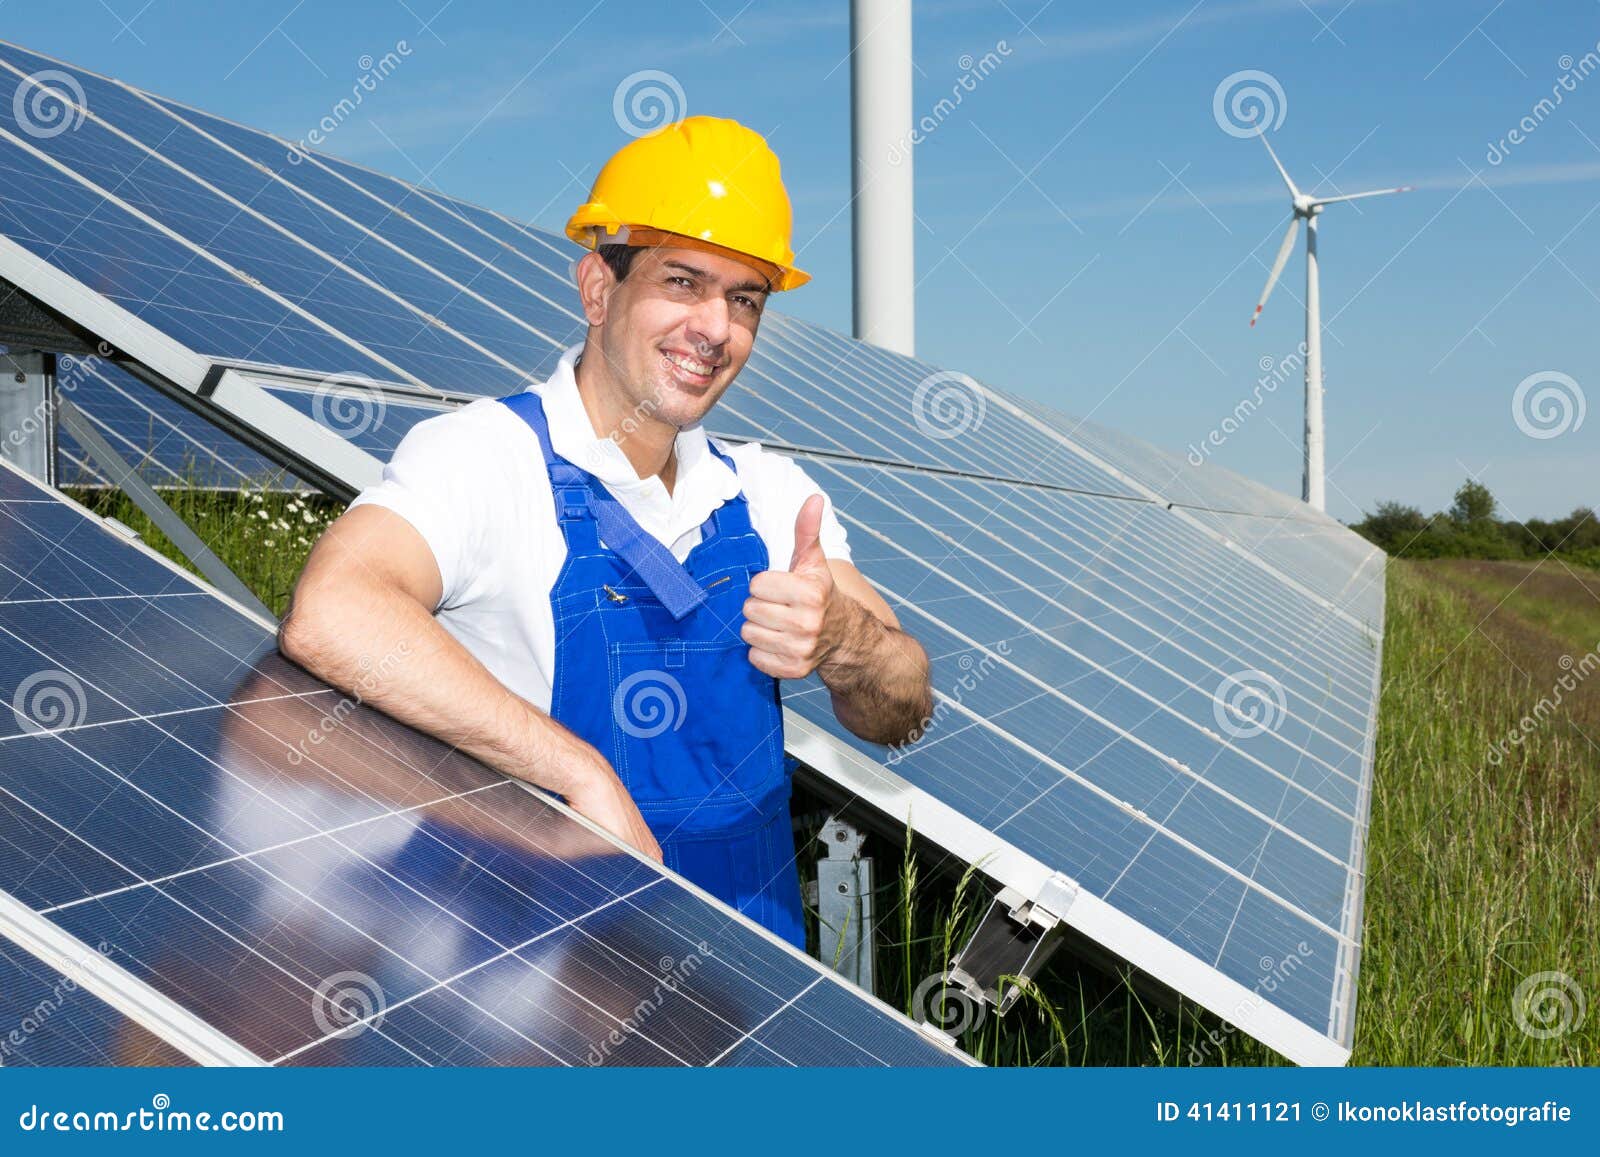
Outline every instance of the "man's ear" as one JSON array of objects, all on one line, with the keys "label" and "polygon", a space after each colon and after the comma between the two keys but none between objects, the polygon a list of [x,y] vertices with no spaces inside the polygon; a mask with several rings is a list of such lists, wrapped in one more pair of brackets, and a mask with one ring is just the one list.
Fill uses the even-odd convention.
[{"label": "man's ear", "polygon": [[591,326],[603,324],[606,320],[608,300],[611,290],[617,285],[617,280],[604,259],[596,251],[590,251],[581,258],[576,267],[576,279],[581,302],[586,319]]}]

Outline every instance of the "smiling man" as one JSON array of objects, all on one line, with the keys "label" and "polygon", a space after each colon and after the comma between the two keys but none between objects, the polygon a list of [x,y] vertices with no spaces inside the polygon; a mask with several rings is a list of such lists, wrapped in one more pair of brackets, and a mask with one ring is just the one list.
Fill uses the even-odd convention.
[{"label": "smiling man", "polygon": [[759,135],[731,120],[694,116],[626,145],[605,165],[566,233],[593,251],[578,261],[575,278],[588,330],[546,381],[507,398],[481,400],[409,430],[383,474],[316,543],[278,635],[282,652],[325,680],[503,771],[558,793],[580,813],[802,947],[803,927],[789,806],[778,681],[820,675],[844,726],[879,744],[908,741],[931,712],[927,657],[852,563],[843,530],[823,493],[793,461],[754,444],[724,445],[706,436],[701,424],[747,363],[769,295],[810,279],[793,265],[790,205],[775,156]]}]

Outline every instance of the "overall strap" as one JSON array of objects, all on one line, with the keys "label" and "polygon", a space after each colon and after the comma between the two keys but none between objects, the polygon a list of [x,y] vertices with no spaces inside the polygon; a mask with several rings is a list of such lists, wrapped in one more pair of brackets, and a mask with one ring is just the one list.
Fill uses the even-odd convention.
[{"label": "overall strap", "polygon": [[[756,544],[760,554],[759,570],[767,569],[769,563],[765,545],[756,533],[750,511],[748,499],[741,486],[736,494],[713,511],[709,522],[710,528],[708,535],[727,537],[750,536]],[[739,472],[734,460],[719,447],[714,439],[708,436],[706,442],[709,449],[738,480]]]},{"label": "overall strap", "polygon": [[553,452],[542,402],[537,393],[526,391],[498,399],[527,423],[537,435],[549,472],[558,520],[564,524],[587,515],[592,518],[604,544],[617,555],[640,577],[675,620],[682,620],[706,602],[706,592],[664,544],[641,529],[624,507],[595,477]]}]

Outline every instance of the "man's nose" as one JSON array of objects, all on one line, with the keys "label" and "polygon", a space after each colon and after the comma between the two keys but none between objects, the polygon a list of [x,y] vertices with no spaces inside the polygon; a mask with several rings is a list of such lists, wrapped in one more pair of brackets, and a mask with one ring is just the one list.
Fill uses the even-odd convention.
[{"label": "man's nose", "polygon": [[711,295],[697,304],[689,320],[687,336],[700,356],[718,356],[731,335],[731,318],[728,304],[721,295]]}]

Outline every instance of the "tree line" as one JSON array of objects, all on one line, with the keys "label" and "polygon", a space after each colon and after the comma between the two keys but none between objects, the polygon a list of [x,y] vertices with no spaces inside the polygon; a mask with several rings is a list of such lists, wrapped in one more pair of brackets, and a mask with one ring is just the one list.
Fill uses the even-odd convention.
[{"label": "tree line", "polygon": [[1600,568],[1600,521],[1592,508],[1579,507],[1563,518],[1522,522],[1497,518],[1498,504],[1487,487],[1469,478],[1456,492],[1450,509],[1426,515],[1419,508],[1396,501],[1383,502],[1350,527],[1393,556],[1416,558],[1464,557],[1494,559],[1535,558],[1554,554],[1583,565]]}]

